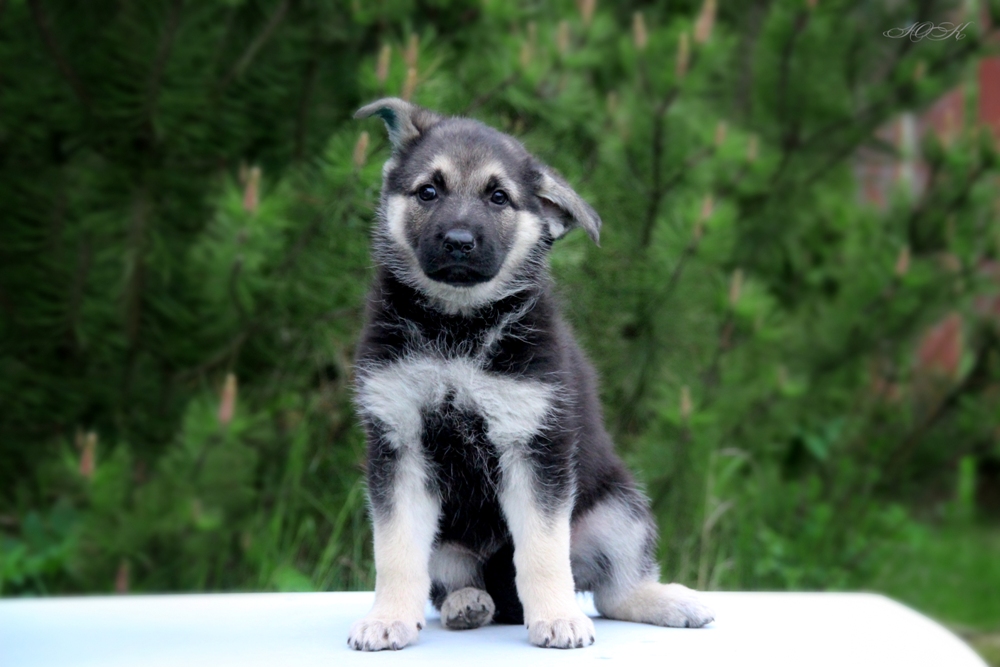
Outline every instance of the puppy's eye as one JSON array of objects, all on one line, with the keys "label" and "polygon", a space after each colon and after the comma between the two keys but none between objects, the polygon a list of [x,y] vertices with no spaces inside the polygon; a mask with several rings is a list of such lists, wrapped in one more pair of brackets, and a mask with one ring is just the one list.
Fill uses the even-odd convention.
[{"label": "puppy's eye", "polygon": [[437,198],[437,191],[435,187],[431,185],[423,185],[417,190],[417,195],[421,201],[431,201]]},{"label": "puppy's eye", "polygon": [[490,200],[493,203],[497,205],[502,205],[506,204],[509,200],[508,196],[503,190],[497,190],[492,193]]}]

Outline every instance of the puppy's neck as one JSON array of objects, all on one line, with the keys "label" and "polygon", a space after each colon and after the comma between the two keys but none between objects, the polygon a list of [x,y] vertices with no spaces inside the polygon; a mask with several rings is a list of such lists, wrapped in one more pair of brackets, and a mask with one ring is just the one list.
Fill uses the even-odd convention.
[{"label": "puppy's neck", "polygon": [[401,280],[392,271],[380,269],[376,278],[375,292],[387,315],[392,315],[411,322],[433,328],[439,326],[456,325],[466,328],[491,327],[515,317],[519,319],[535,309],[539,302],[544,300],[549,288],[549,280],[547,275],[518,291],[485,304],[474,306],[444,302],[439,298],[429,295]]}]

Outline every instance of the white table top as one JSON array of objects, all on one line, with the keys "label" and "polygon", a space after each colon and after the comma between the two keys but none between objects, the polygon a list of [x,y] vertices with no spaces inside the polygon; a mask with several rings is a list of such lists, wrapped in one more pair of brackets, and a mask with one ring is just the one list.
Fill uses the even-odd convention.
[{"label": "white table top", "polygon": [[[406,664],[440,666],[458,658],[477,667],[500,665],[511,667],[606,664],[609,660],[620,664],[711,667],[716,665],[821,666],[985,667],[983,662],[962,641],[933,621],[885,597],[869,594],[809,593],[706,593],[706,600],[715,608],[717,620],[704,629],[673,629],[596,619],[597,642],[591,648],[568,650],[543,649],[530,646],[523,626],[490,626],[470,631],[446,631],[432,611],[417,643],[400,652],[360,653],[346,647],[348,626],[370,608],[372,593],[250,594],[180,595],[0,600],[0,667],[101,665],[111,666],[287,665],[339,667]],[[588,596],[579,596],[584,609],[593,616],[597,615]]]}]

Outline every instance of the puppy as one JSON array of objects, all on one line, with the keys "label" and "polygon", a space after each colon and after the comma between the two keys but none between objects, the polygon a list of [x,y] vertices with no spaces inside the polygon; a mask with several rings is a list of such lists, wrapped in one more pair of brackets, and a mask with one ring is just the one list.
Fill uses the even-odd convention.
[{"label": "puppy", "polygon": [[374,608],[350,629],[348,644],[358,650],[399,649],[417,640],[429,594],[440,611],[445,628],[468,629],[495,622],[526,624],[530,643],[543,647],[580,648],[595,642],[594,624],[578,607],[574,591],[593,591],[595,606],[607,618],[677,627],[700,627],[713,620],[713,614],[686,586],[661,584],[655,557],[656,529],[646,500],[617,456],[603,426],[594,373],[560,315],[547,270],[547,254],[555,241],[579,226],[597,243],[601,218],[559,175],[528,153],[516,139],[469,119],[443,116],[393,97],[360,108],[355,117],[381,116],[394,151],[383,169],[383,187],[372,249],[377,268],[357,355],[355,398],[368,441],[367,478],[374,532],[376,587]]}]

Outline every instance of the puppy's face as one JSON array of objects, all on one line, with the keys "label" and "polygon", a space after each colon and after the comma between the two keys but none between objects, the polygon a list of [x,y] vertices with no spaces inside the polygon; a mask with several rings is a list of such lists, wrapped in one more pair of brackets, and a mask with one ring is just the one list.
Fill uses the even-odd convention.
[{"label": "puppy's face", "polygon": [[375,235],[375,256],[401,279],[452,311],[483,306],[536,283],[550,244],[575,226],[583,226],[596,241],[601,219],[559,176],[528,153],[517,140],[470,119],[442,117],[398,99],[386,99],[360,109],[357,116],[380,115],[386,123],[395,152],[384,167],[380,226]]},{"label": "puppy's face", "polygon": [[491,281],[498,275],[513,250],[519,255],[541,240],[544,230],[535,211],[530,155],[506,136],[471,121],[457,119],[438,123],[387,171],[383,191],[387,204],[387,219],[394,241],[406,246],[413,255],[420,269],[429,280],[457,287],[469,287]]}]

